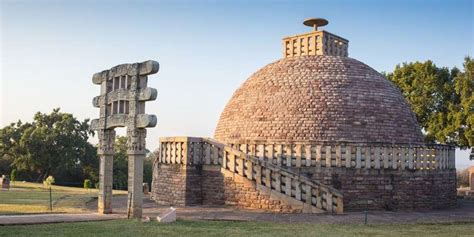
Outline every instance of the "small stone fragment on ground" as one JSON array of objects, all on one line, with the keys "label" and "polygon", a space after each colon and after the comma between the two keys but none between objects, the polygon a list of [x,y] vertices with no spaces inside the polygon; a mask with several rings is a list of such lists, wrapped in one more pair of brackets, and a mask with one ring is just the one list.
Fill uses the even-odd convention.
[{"label": "small stone fragment on ground", "polygon": [[161,223],[168,223],[175,222],[176,220],[176,209],[172,207],[171,207],[165,211],[165,212],[158,216],[157,217],[157,221]]}]

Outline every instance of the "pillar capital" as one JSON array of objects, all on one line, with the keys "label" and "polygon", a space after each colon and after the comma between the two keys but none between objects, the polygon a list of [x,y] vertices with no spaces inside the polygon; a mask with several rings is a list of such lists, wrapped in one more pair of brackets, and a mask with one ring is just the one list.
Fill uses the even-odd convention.
[{"label": "pillar capital", "polygon": [[116,133],[113,129],[100,129],[102,130],[98,130],[99,146],[98,144],[98,154],[101,155],[114,155],[114,144]]}]

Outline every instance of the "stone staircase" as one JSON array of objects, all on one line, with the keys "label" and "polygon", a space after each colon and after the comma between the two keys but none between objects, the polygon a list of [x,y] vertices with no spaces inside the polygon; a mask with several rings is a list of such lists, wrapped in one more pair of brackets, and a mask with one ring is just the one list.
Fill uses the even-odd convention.
[{"label": "stone staircase", "polygon": [[293,210],[299,210],[305,213],[319,213],[323,212],[339,214],[343,212],[343,196],[341,192],[329,186],[316,182],[305,177],[294,173],[290,170],[284,167],[275,165],[268,162],[261,158],[247,154],[232,147],[209,138],[179,137],[160,138],[160,155],[157,161],[162,164],[171,164],[195,166],[219,166],[222,174],[227,177],[232,176],[252,182],[258,191],[268,196],[273,200],[277,200],[291,206]]}]

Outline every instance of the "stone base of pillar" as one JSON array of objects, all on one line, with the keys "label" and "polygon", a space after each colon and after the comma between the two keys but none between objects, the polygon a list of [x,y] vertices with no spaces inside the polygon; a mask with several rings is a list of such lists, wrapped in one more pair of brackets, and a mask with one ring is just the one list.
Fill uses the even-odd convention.
[{"label": "stone base of pillar", "polygon": [[100,155],[100,177],[99,184],[98,207],[98,214],[108,214],[112,213],[112,195],[113,173],[113,155]]},{"label": "stone base of pillar", "polygon": [[141,218],[142,216],[143,189],[143,164],[145,156],[144,154],[129,154],[128,157],[128,212],[128,216],[134,218]]}]

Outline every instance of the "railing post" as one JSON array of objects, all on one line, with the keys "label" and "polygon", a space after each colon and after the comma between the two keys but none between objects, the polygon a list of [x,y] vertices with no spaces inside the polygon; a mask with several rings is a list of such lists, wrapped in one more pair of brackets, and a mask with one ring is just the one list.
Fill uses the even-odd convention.
[{"label": "railing post", "polygon": [[365,167],[366,169],[370,169],[372,165],[371,164],[371,148],[370,146],[366,146],[365,149],[364,157],[365,159]]},{"label": "railing post", "polygon": [[276,174],[275,179],[275,190],[280,193],[281,193],[281,173],[279,172],[273,172]]},{"label": "railing post", "polygon": [[285,191],[286,195],[287,195],[291,197],[291,190],[292,182],[291,177],[290,177],[287,175],[286,174],[285,181]]},{"label": "railing post", "polygon": [[310,167],[311,166],[312,158],[311,150],[311,146],[312,145],[308,144],[306,145],[305,146],[305,153],[306,163],[306,167]]},{"label": "railing post", "polygon": [[271,189],[272,186],[271,181],[271,173],[272,173],[270,169],[268,168],[266,168],[265,171],[265,185]]},{"label": "railing post", "polygon": [[413,147],[409,147],[408,154],[409,158],[408,156],[408,165],[409,169],[414,169],[414,149]]},{"label": "railing post", "polygon": [[228,169],[228,164],[227,166],[228,158],[228,153],[224,148],[223,151],[223,156],[222,163],[221,167],[225,169]]},{"label": "railing post", "polygon": [[298,180],[296,180],[295,189],[295,199],[299,200],[300,202],[301,200],[301,185],[302,185],[300,181]]},{"label": "railing post", "polygon": [[282,166],[282,154],[283,148],[282,150],[282,145],[277,145],[276,150],[276,165],[278,166]]},{"label": "railing post", "polygon": [[320,168],[321,166],[321,151],[322,147],[321,145],[317,145],[316,148],[316,167]]},{"label": "railing post", "polygon": [[361,148],[362,147],[358,146],[356,148],[356,168],[359,169],[361,168]]},{"label": "railing post", "polygon": [[312,187],[309,185],[305,185],[306,199],[306,203],[311,204],[309,205],[313,205],[312,202]]},{"label": "railing post", "polygon": [[233,173],[235,173],[235,154],[230,152],[228,153],[229,163],[229,170]]},{"label": "railing post", "polygon": [[254,166],[256,171],[255,174],[256,172],[256,181],[257,185],[261,185],[262,183],[262,167],[258,164]]},{"label": "railing post", "polygon": [[295,154],[296,162],[295,166],[299,168],[300,166],[301,168],[301,161],[302,157],[301,146],[302,145],[298,144],[295,147]]},{"label": "railing post", "polygon": [[380,147],[376,146],[374,150],[375,167],[375,169],[380,169]]},{"label": "railing post", "polygon": [[251,180],[253,180],[253,162],[251,160],[247,160],[246,163],[247,164],[246,177]]},{"label": "railing post", "polygon": [[336,167],[341,167],[342,160],[341,157],[341,147],[342,146],[338,145],[336,147]]},{"label": "railing post", "polygon": [[325,162],[326,167],[331,167],[332,165],[332,155],[331,146],[327,145],[329,146],[326,146],[325,158],[326,158]]},{"label": "railing post", "polygon": [[389,150],[385,145],[383,148],[383,157],[384,169],[388,169],[389,167]]},{"label": "railing post", "polygon": [[339,197],[337,197],[336,204],[337,205],[336,208],[336,214],[342,214],[343,212],[343,199]]},{"label": "railing post", "polygon": [[352,158],[351,160],[352,154],[352,148],[349,144],[348,146],[347,144],[346,149],[345,162],[346,168],[351,168],[352,166]]},{"label": "railing post", "polygon": [[286,146],[286,150],[285,154],[286,158],[286,165],[287,167],[291,167],[292,166],[291,162],[292,164],[292,146],[291,144],[287,144]]},{"label": "railing post", "polygon": [[334,212],[333,209],[332,194],[333,193],[327,192],[325,193],[326,199],[326,209],[327,211],[332,213]]},{"label": "railing post", "polygon": [[397,169],[398,167],[399,151],[400,151],[399,147],[392,147],[392,167],[393,169]]}]

